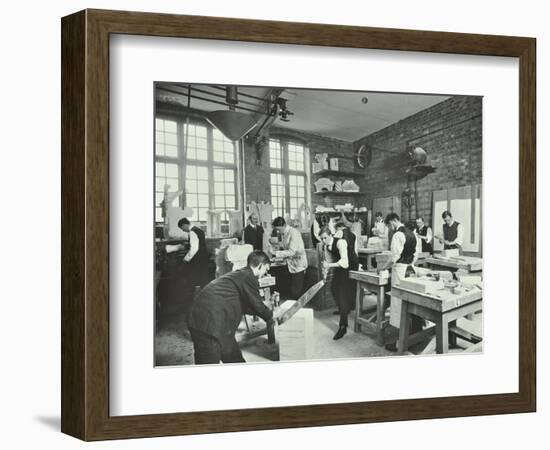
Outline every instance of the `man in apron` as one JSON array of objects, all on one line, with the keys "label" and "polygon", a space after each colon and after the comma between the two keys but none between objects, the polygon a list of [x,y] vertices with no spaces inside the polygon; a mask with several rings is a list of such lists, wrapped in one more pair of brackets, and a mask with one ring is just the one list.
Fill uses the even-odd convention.
[{"label": "man in apron", "polygon": [[[414,263],[417,257],[418,250],[417,239],[414,232],[408,228],[400,221],[400,217],[395,213],[391,213],[386,216],[385,222],[392,231],[394,231],[390,245],[392,274],[391,275],[391,287],[399,285],[401,280],[415,273]],[[390,325],[400,329],[401,304],[401,300],[392,296],[390,307]],[[424,320],[413,315],[410,332],[412,334],[423,329]],[[390,350],[397,350],[395,343],[385,346]]]}]

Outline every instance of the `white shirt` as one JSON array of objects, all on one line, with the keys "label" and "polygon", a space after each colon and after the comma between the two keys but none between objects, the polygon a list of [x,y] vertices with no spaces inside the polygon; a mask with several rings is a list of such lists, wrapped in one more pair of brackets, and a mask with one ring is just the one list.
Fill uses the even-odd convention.
[{"label": "white shirt", "polygon": [[[391,243],[391,248],[390,248],[392,256],[392,262],[395,264],[400,258],[403,251],[406,240],[405,234],[401,231],[396,231],[393,235]],[[413,262],[417,260],[418,254],[418,247],[416,245],[414,255]]]},{"label": "white shirt", "polygon": [[373,229],[376,231],[375,235],[381,238],[388,238],[388,228],[385,223],[382,221],[380,222],[375,222]]},{"label": "white shirt", "polygon": [[197,252],[199,248],[199,240],[197,234],[193,231],[189,231],[189,235],[190,247],[189,251],[183,259],[187,262],[191,261],[191,260]]},{"label": "white shirt", "polygon": [[331,243],[325,247],[325,257],[327,261],[331,262],[335,262],[344,269],[349,269],[349,264],[347,248],[347,243],[344,238],[340,238],[337,242],[337,247],[339,252],[340,258],[338,261],[331,261],[333,258],[332,253],[330,252],[334,243],[334,239],[332,239]]},{"label": "white shirt", "polygon": [[282,239],[282,246],[285,250],[279,250],[275,251],[275,257],[283,257],[287,259],[287,266],[290,273],[298,273],[304,271],[308,266],[304,243],[300,232],[296,229],[286,225]]}]

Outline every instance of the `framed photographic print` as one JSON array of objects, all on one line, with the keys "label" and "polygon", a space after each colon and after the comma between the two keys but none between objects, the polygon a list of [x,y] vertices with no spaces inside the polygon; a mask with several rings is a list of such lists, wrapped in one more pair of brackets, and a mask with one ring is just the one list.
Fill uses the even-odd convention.
[{"label": "framed photographic print", "polygon": [[97,10],[87,10],[62,18],[62,432],[89,440],[269,429],[535,411],[536,400],[535,39],[527,38]]}]

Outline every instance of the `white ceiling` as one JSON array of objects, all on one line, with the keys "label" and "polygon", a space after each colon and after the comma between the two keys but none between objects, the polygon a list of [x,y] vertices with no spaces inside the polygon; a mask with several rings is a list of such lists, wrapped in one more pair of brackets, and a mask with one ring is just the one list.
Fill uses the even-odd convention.
[{"label": "white ceiling", "polygon": [[[277,122],[278,126],[302,130],[321,135],[337,138],[348,141],[355,141],[444,100],[450,97],[444,96],[408,94],[397,94],[366,92],[340,91],[330,91],[287,89],[282,96],[288,97],[288,108],[295,113],[290,123]],[[365,97],[369,100],[366,104],[361,101]]]},{"label": "white ceiling", "polygon": [[[314,90],[287,88],[281,96],[288,99],[287,108],[294,113],[289,122],[276,121],[274,125],[283,128],[302,131],[352,142],[449,98],[448,96],[435,95],[345,91]],[[170,88],[168,83],[161,85],[157,93],[158,99],[187,105],[186,94],[178,95],[161,90],[163,86]],[[191,98],[191,108],[207,111],[222,109],[224,106]],[[270,88],[258,87],[239,87],[239,94],[246,93],[260,97],[266,96]],[[257,107],[241,103],[242,106],[259,109],[261,102],[257,102]],[[198,89],[213,90],[205,86],[192,85]],[[255,101],[240,94],[239,100]],[[187,92],[183,87],[175,88],[183,93]],[[365,97],[369,100],[366,104],[361,101]],[[214,91],[223,94],[222,90]]]}]

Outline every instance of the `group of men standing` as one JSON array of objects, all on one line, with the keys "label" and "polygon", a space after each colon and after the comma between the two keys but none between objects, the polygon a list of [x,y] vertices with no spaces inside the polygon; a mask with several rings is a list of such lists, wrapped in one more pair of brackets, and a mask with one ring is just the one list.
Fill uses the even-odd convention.
[{"label": "group of men standing", "polygon": [[[204,233],[199,227],[192,227],[187,218],[181,219],[178,226],[189,235],[189,250],[184,259],[184,263],[192,265],[189,274],[193,282],[202,288],[194,300],[189,315],[189,327],[195,350],[195,364],[245,362],[235,338],[235,333],[243,315],[249,313],[261,317],[269,326],[273,319],[273,312],[265,306],[259,293],[259,279],[270,270],[270,257],[264,250],[264,230],[258,222],[257,215],[249,216],[249,223],[243,231],[243,241],[252,245],[255,250],[249,255],[246,267],[226,274],[208,283],[208,255]],[[356,250],[356,237],[344,223],[338,222],[334,231],[327,225],[320,228],[318,235],[323,245],[323,270],[332,272],[331,290],[338,307],[339,325],[333,339],[341,339],[347,332],[348,316],[354,304],[355,294],[355,282],[349,278],[349,271],[358,269],[358,256]],[[386,236],[392,231],[390,244],[391,258],[387,268],[392,267],[392,284],[397,283],[414,271],[414,263],[419,252],[432,252],[433,233],[421,217],[416,220],[416,229],[405,226],[396,213],[391,213],[381,222],[382,214],[377,214],[373,232],[377,237]],[[300,231],[288,225],[283,217],[276,217],[272,224],[277,238],[269,252],[276,257],[285,259],[289,277],[290,297],[296,299],[303,293],[305,273],[308,266],[304,243]],[[462,245],[462,226],[453,219],[448,210],[443,213],[443,236],[436,236],[444,245],[445,249],[458,248]]]}]

